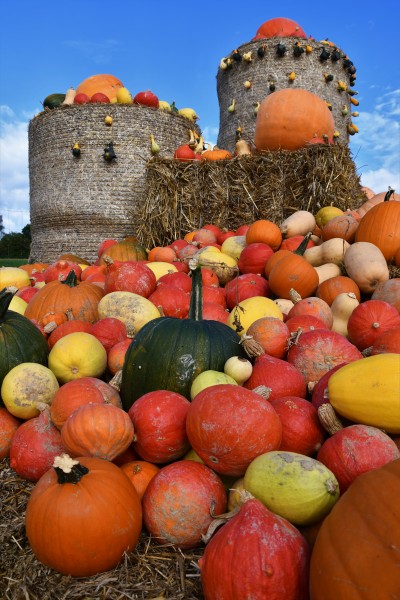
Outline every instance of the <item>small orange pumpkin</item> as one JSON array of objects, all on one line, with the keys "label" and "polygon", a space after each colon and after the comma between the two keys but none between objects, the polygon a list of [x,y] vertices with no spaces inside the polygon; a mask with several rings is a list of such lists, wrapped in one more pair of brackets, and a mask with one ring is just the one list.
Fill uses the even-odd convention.
[{"label": "small orange pumpkin", "polygon": [[290,290],[294,289],[303,299],[313,295],[317,288],[319,283],[318,273],[314,267],[308,263],[304,257],[289,251],[289,254],[284,256],[272,269],[269,275],[268,281],[272,292],[279,298],[290,299]]},{"label": "small orange pumpkin", "polygon": [[205,160],[212,161],[223,160],[232,158],[232,154],[228,151],[223,149],[218,148],[214,145],[213,149],[208,149],[202,152],[201,157],[201,158]]},{"label": "small orange pumpkin", "polygon": [[275,252],[279,248],[282,242],[282,234],[280,228],[273,222],[265,219],[261,219],[252,223],[249,227],[246,233],[246,245],[259,242],[269,245]]}]

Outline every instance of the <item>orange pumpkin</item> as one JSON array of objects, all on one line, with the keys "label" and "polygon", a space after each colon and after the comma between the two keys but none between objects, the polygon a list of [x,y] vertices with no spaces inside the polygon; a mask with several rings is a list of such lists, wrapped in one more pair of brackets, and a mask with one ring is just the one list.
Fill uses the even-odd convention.
[{"label": "orange pumpkin", "polygon": [[9,456],[12,440],[15,433],[21,424],[21,421],[14,416],[4,407],[0,407],[0,460],[8,456]]},{"label": "orange pumpkin", "polygon": [[246,244],[248,245],[254,243],[263,243],[268,245],[275,251],[279,248],[282,242],[282,234],[279,227],[271,221],[265,219],[261,219],[252,223],[247,230],[246,235]]},{"label": "orange pumpkin", "polygon": [[134,241],[125,240],[121,242],[118,242],[107,248],[99,260],[99,265],[105,264],[104,257],[107,256],[116,261],[130,261],[147,260],[147,252],[145,248],[140,244]]},{"label": "orange pumpkin", "polygon": [[350,277],[339,275],[328,279],[319,284],[316,292],[316,296],[323,299],[330,307],[337,296],[342,293],[354,293],[358,301],[360,301],[360,290],[358,286]]},{"label": "orange pumpkin", "polygon": [[316,269],[311,265],[307,261],[304,257],[289,251],[289,254],[284,256],[272,269],[269,275],[268,281],[272,292],[279,298],[290,299],[290,290],[294,289],[303,299],[313,295],[317,288],[319,283],[319,278]]},{"label": "orange pumpkin", "polygon": [[122,464],[120,468],[128,477],[138,493],[139,498],[141,501],[152,478],[159,472],[160,468],[157,466],[149,462],[141,460],[136,460]]},{"label": "orange pumpkin", "polygon": [[203,151],[201,155],[201,158],[205,160],[212,161],[228,159],[232,158],[232,156],[230,152],[226,150],[218,148],[214,146],[214,148]]},{"label": "orange pumpkin", "polygon": [[385,600],[398,596],[400,585],[398,550],[400,532],[397,511],[397,502],[400,492],[400,459],[388,463],[382,467],[359,476],[337,502],[320,527],[311,557],[310,574],[310,600],[337,600],[341,598],[348,600]]},{"label": "orange pumpkin", "polygon": [[377,204],[366,213],[362,218],[356,231],[355,238],[355,242],[368,242],[372,243],[379,248],[388,262],[392,261],[400,247],[400,202],[395,200],[387,200]]},{"label": "orange pumpkin", "polygon": [[26,533],[33,552],[39,561],[62,574],[78,577],[86,577],[115,568],[125,553],[135,548],[141,531],[142,521],[141,503],[130,482],[117,466],[105,460],[89,457],[82,457],[78,460],[72,461],[66,454],[56,458],[54,466],[44,474],[34,488],[29,499],[26,512]]},{"label": "orange pumpkin", "polygon": [[306,35],[303,29],[294,21],[290,19],[281,17],[273,18],[265,22],[259,27],[253,40],[262,38],[281,37],[296,37],[306,39]]},{"label": "orange pumpkin", "polygon": [[24,265],[20,265],[19,268],[25,270],[28,274],[30,277],[33,273],[40,272],[44,272],[47,268],[50,265],[47,263],[29,263]]},{"label": "orange pumpkin", "polygon": [[392,189],[387,192],[381,192],[370,197],[357,209],[357,212],[361,218],[372,208],[377,205],[385,201],[385,199],[389,199],[388,196],[389,193],[392,200],[400,201],[400,195],[395,193]]},{"label": "orange pumpkin", "polygon": [[354,241],[359,222],[352,214],[344,213],[337,216],[332,219],[323,227],[321,235],[322,241],[326,241],[333,238],[340,238],[345,240],[350,243]]},{"label": "orange pumpkin", "polygon": [[254,142],[257,150],[295,150],[305,147],[313,137],[326,137],[330,142],[333,138],[334,128],[334,120],[331,112],[323,99],[307,90],[295,88],[285,88],[270,94],[262,101],[257,114]]},{"label": "orange pumpkin", "polygon": [[52,311],[56,313],[65,312],[69,309],[72,309],[73,318],[85,321],[93,322],[98,320],[98,312],[97,307],[99,302],[103,296],[103,290],[98,286],[90,282],[78,282],[74,271],[70,271],[67,277],[64,281],[55,280],[48,283],[37,292],[32,298],[26,308],[24,316],[30,319],[34,319],[40,323],[43,316]]},{"label": "orange pumpkin", "polygon": [[76,94],[83,93],[87,95],[90,98],[96,93],[100,92],[104,94],[109,98],[110,102],[115,101],[118,90],[123,87],[123,83],[119,79],[112,75],[106,74],[100,74],[98,75],[94,75],[87,78],[80,83],[76,89]]}]

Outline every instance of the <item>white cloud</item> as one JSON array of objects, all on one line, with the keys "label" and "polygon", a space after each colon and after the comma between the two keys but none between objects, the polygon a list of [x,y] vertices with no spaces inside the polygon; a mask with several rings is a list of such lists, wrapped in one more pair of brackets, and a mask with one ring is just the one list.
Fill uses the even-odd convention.
[{"label": "white cloud", "polygon": [[355,121],[359,127],[360,133],[351,139],[351,149],[360,174],[362,184],[371,188],[376,192],[386,191],[389,186],[400,191],[400,122],[399,118],[400,112],[400,89],[386,93],[378,99],[374,110],[368,113],[360,112],[359,116]]}]

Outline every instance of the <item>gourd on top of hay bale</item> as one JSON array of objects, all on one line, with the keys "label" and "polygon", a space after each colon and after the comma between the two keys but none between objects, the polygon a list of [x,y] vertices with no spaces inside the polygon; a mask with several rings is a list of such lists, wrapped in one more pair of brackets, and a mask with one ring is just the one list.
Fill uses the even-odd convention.
[{"label": "gourd on top of hay bale", "polygon": [[303,89],[311,92],[322,98],[332,112],[335,124],[335,136],[339,144],[348,144],[349,135],[356,132],[357,128],[352,122],[352,105],[359,102],[353,97],[358,93],[352,90],[355,78],[355,67],[342,50],[330,43],[290,36],[284,37],[258,38],[241,45],[221,60],[217,75],[217,92],[220,110],[220,121],[217,145],[233,152],[239,130],[243,139],[252,142],[254,138],[257,112],[260,104],[266,96],[284,88]]},{"label": "gourd on top of hay bale", "polygon": [[[200,134],[199,128],[190,120],[178,114],[139,105],[105,104],[73,105],[45,110],[34,117],[29,124],[29,161],[31,228],[31,259],[50,262],[66,252],[71,252],[91,261],[96,260],[98,244],[105,238],[121,239],[128,235],[136,233],[140,225],[141,207],[144,199],[146,163],[152,155],[151,138],[152,134],[160,149],[160,155],[172,156],[176,147],[188,141],[191,129]],[[104,121],[107,116],[111,118],[111,126]]]}]

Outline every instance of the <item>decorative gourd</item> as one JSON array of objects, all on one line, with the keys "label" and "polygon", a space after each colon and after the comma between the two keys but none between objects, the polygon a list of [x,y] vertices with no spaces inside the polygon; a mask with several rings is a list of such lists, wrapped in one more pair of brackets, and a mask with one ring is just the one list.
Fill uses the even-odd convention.
[{"label": "decorative gourd", "polygon": [[369,472],[358,477],[336,504],[321,526],[312,552],[310,570],[310,600],[337,600],[341,598],[348,600],[384,600],[390,598],[395,598],[399,590],[399,565],[398,556],[399,530],[397,513],[398,499],[400,492],[400,460],[395,460],[380,468]]},{"label": "decorative gourd", "polygon": [[333,473],[317,460],[299,453],[276,450],[257,456],[248,467],[244,476],[244,488],[276,514],[289,520],[293,525],[308,525],[318,521],[329,513],[339,497],[339,485]]},{"label": "decorative gourd", "polygon": [[142,499],[147,488],[152,478],[159,472],[160,468],[157,466],[149,462],[141,460],[136,460],[127,462],[121,465],[121,469],[128,477],[135,488],[140,500]]},{"label": "decorative gourd", "polygon": [[134,428],[131,420],[125,411],[111,404],[101,403],[88,403],[75,410],[67,419],[61,429],[61,439],[64,446],[71,456],[90,456],[108,460],[112,460],[127,449],[133,441],[134,435]]},{"label": "decorative gourd", "polygon": [[116,102],[118,89],[124,87],[122,82],[119,79],[112,75],[106,74],[101,74],[97,75],[94,75],[87,78],[80,83],[76,89],[76,94],[84,93],[91,98],[96,93],[100,92],[104,94],[109,98],[110,102]]},{"label": "decorative gourd", "polygon": [[307,248],[304,253],[304,258],[312,265],[316,267],[326,263],[333,263],[340,266],[343,262],[345,254],[350,245],[347,241],[341,238],[333,238],[323,242],[320,246],[315,246],[311,248]]},{"label": "decorative gourd", "polygon": [[280,419],[275,411],[271,406],[261,395],[237,385],[221,384],[208,387],[196,395],[191,404],[187,415],[186,424],[187,433],[191,446],[206,465],[221,474],[237,477],[243,475],[250,462],[258,455],[279,448],[281,442],[282,430]]},{"label": "decorative gourd", "polygon": [[47,367],[48,352],[49,352],[45,338],[36,326],[26,317],[8,309],[11,302],[15,294],[11,292],[4,289],[0,291],[0,387],[4,378],[11,369],[21,363],[32,362],[36,362]]},{"label": "decorative gourd", "polygon": [[295,150],[305,147],[314,136],[320,137],[327,136],[328,140],[332,140],[335,127],[332,114],[324,100],[318,96],[304,89],[285,88],[268,95],[262,102],[257,113],[254,142],[257,150]]},{"label": "decorative gourd", "polygon": [[129,409],[128,414],[133,424],[135,432],[134,449],[143,460],[153,463],[162,464],[171,462],[184,456],[190,447],[186,432],[186,417],[191,403],[181,394],[164,390],[156,390],[143,395]]},{"label": "decorative gourd", "polygon": [[206,466],[190,460],[180,460],[164,467],[153,477],[149,484],[142,500],[144,524],[148,532],[157,543],[163,544],[168,543],[183,549],[193,548],[201,544],[201,535],[205,534],[212,520],[211,514],[222,514],[226,508],[227,499],[224,486],[218,475]]},{"label": "decorative gourd", "polygon": [[56,458],[53,467],[45,473],[34,488],[28,501],[25,520],[27,538],[37,559],[47,566],[63,574],[75,577],[87,577],[114,568],[126,552],[135,549],[142,528],[142,513],[140,500],[131,483],[120,468],[108,461],[90,457],[81,457],[79,461],[71,459],[67,454]]},{"label": "decorative gourd", "polygon": [[347,250],[344,257],[344,264],[347,274],[358,286],[361,292],[368,294],[372,294],[379,284],[389,280],[389,272],[386,260],[380,249],[372,243],[361,241],[359,242],[354,242]]},{"label": "decorative gourd", "polygon": [[342,293],[337,296],[332,303],[331,308],[333,318],[332,331],[339,333],[345,337],[349,337],[348,332],[348,322],[354,310],[360,305],[354,293],[350,292],[348,293]]},{"label": "decorative gourd", "polygon": [[189,315],[187,319],[178,319],[171,317],[162,317],[148,322],[135,336],[127,352],[122,373],[121,395],[125,409],[128,410],[135,400],[147,392],[161,389],[178,392],[190,400],[190,390],[193,379],[202,371],[210,369],[222,371],[226,360],[231,356],[244,355],[238,334],[225,324],[218,322],[202,320],[202,281],[200,269],[194,269]]},{"label": "decorative gourd", "polygon": [[389,262],[393,260],[396,253],[400,247],[400,202],[395,200],[385,199],[385,201],[378,204],[369,210],[362,218],[357,229],[355,236],[356,242],[370,242],[379,248],[387,261]]},{"label": "decorative gourd", "polygon": [[37,407],[37,403],[50,404],[54,395],[59,390],[59,385],[54,374],[50,369],[43,365],[35,363],[23,362],[11,369],[6,375],[3,380],[1,388],[1,397],[5,405],[11,414],[21,419],[26,420],[38,416],[40,412]]},{"label": "decorative gourd", "polygon": [[44,315],[51,311],[56,312],[65,312],[71,307],[74,318],[85,321],[93,322],[98,320],[98,304],[103,295],[103,290],[98,286],[92,283],[85,281],[78,282],[75,272],[72,269],[64,281],[52,281],[44,286],[39,291],[31,300],[26,308],[25,315],[28,319],[35,319],[39,322]]},{"label": "decorative gourd", "polygon": [[259,500],[249,498],[231,519],[218,530],[207,545],[199,562],[202,586],[205,600],[243,600],[245,595],[253,600],[264,600],[268,598],[281,598],[287,600],[308,600],[309,549],[307,542],[297,529],[286,520],[270,511]]},{"label": "decorative gourd", "polygon": [[400,433],[400,355],[395,353],[385,353],[364,358],[351,362],[340,369],[329,378],[328,385],[328,399],[338,414],[352,421],[381,428],[390,433]]},{"label": "decorative gourd", "polygon": [[300,210],[295,212],[291,215],[281,222],[280,227],[281,232],[284,239],[289,238],[295,236],[301,235],[305,236],[309,232],[313,231],[315,227],[316,223],[314,215],[310,212],[305,210]]}]

